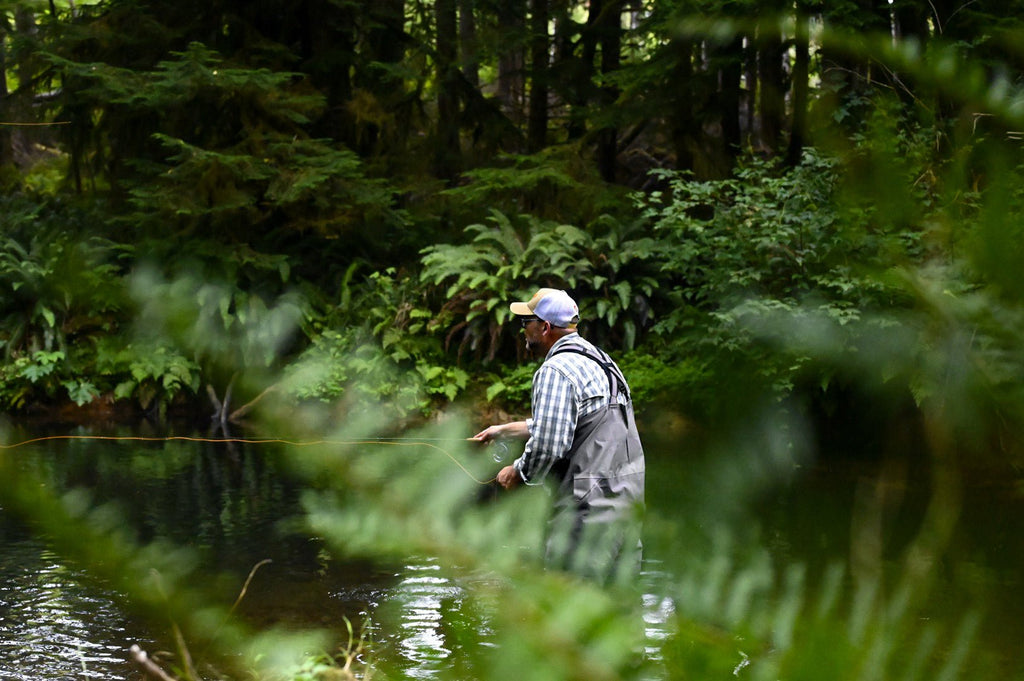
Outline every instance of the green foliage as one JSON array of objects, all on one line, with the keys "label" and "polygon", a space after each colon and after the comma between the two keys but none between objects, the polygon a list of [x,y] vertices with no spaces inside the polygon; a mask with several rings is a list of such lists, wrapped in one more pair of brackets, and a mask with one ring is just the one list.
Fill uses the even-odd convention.
[{"label": "green foliage", "polygon": [[134,227],[166,238],[169,225],[188,233],[197,229],[213,229],[219,239],[249,241],[252,224],[265,223],[265,229],[283,228],[295,232],[313,231],[334,236],[351,233],[368,223],[389,227],[402,223],[401,213],[393,209],[393,193],[385,183],[365,177],[359,157],[330,140],[309,138],[303,127],[323,111],[323,96],[301,85],[300,74],[234,65],[201,43],[193,43],[148,71],[96,62],[82,63],[52,55],[51,60],[73,87],[75,107],[102,110],[95,126],[124,143],[116,129],[123,121],[130,121],[135,132],[145,128],[148,139],[137,139],[135,153],[124,165],[133,169],[111,179],[129,190],[131,210],[122,218]]},{"label": "green foliage", "polygon": [[468,220],[479,220],[489,213],[499,212],[510,215],[527,213],[540,219],[587,224],[608,215],[623,216],[629,208],[624,192],[601,182],[592,167],[581,158],[579,149],[571,145],[550,148],[531,156],[504,156],[494,159],[486,166],[464,172],[465,182],[460,186],[444,190],[440,196],[468,216]]},{"label": "green foliage", "polygon": [[[888,30],[866,39],[827,29],[817,54],[890,73],[908,101],[879,96],[874,85],[825,83],[811,109],[818,143],[795,168],[750,156],[729,173],[732,150],[694,164],[704,173],[655,172],[630,211],[621,190],[596,181],[589,154],[596,129],[620,124],[619,157],[659,165],[665,137],[679,160],[733,111],[697,110],[743,53],[723,50],[761,6],[754,3],[663,3],[629,43],[638,66],[579,82],[581,98],[554,102],[553,112],[585,117],[593,136],[532,155],[485,159],[436,197],[432,178],[407,177],[400,211],[391,182],[375,178],[356,152],[405,135],[377,128],[409,122],[411,116],[375,110],[354,137],[345,116],[362,117],[371,103],[350,98],[352,64],[376,56],[362,20],[332,36],[309,24],[300,36],[253,19],[241,5],[226,13],[171,3],[190,25],[161,27],[155,3],[117,2],[95,6],[95,22],[71,21],[43,71],[30,50],[56,34],[23,32],[10,53],[22,68],[9,74],[25,95],[54,86],[67,136],[37,138],[68,151],[12,186],[57,193],[52,168],[65,168],[77,193],[110,196],[102,211],[84,212],[64,200],[7,196],[0,207],[0,335],[7,359],[0,371],[0,400],[14,410],[40,402],[133,399],[146,408],[188,397],[241,371],[258,390],[284,376],[288,394],[300,402],[328,402],[347,418],[421,415],[464,394],[478,365],[456,366],[462,359],[507,360],[521,353],[518,328],[510,328],[507,304],[543,285],[569,289],[583,306],[584,333],[603,345],[633,350],[620,360],[639,403],[672,403],[699,420],[708,441],[750,421],[766,393],[781,406],[761,432],[743,429],[712,451],[723,463],[688,491],[720,496],[684,522],[706,529],[710,542],[664,541],[664,579],[649,592],[672,607],[656,655],[668,678],[742,677],[799,679],[956,678],[969,655],[975,621],[923,626],[922,605],[940,587],[924,565],[940,562],[954,498],[942,472],[1000,457],[1000,472],[1023,460],[1021,179],[1016,143],[1021,101],[1013,65],[996,62],[992,44],[1008,25],[981,31],[976,6],[922,22],[960,42],[894,41]],[[480,508],[473,477],[451,476],[450,459],[330,450],[316,462],[306,506],[310,527],[340,554],[386,559],[434,555],[466,589],[466,613],[448,613],[445,625],[461,643],[453,678],[632,678],[644,675],[633,662],[635,613],[622,614],[622,594],[536,570],[544,504],[523,497]],[[804,468],[817,433],[788,418],[801,409],[844,415],[843,390],[868,403],[895,394],[913,408],[933,470],[933,502],[904,561],[887,566],[889,580],[835,568],[815,581],[800,567],[776,569],[757,537],[722,543],[758,496],[791,481],[780,472]],[[154,594],[191,595],[173,548],[137,546],[120,535],[111,514],[77,493],[59,499],[11,465],[4,466],[3,507],[40,521],[43,532],[154,610],[166,609],[193,631],[204,631],[197,603],[155,599]],[[525,410],[534,366],[525,363],[492,380],[485,397]],[[874,28],[883,16],[848,1],[825,9],[825,27]],[[431,125],[424,95],[436,85],[424,68],[408,78],[419,89],[399,106],[423,111],[410,139]],[[626,89],[614,106],[598,106],[586,92],[615,83]],[[429,45],[429,5],[418,4],[409,25]],[[120,27],[127,16],[149,35],[168,35],[152,48]],[[128,283],[141,310],[136,336],[128,334]],[[125,278],[135,254],[162,265]],[[325,3],[323,12],[359,12],[364,3]],[[672,474],[684,474],[692,452],[681,446]],[[381,67],[398,75],[426,52]],[[417,263],[403,261],[408,243],[426,244]],[[415,161],[377,159],[374,168],[417,167]],[[329,58],[334,70],[327,84],[311,76]],[[330,670],[315,659],[295,673],[309,676]],[[327,55],[316,46],[328,35],[343,46]],[[479,459],[465,470],[482,480],[491,472]],[[453,243],[437,242],[435,228],[463,235]],[[484,50],[492,58],[515,46],[510,41]],[[679,15],[704,15],[678,33]],[[337,294],[327,289],[336,269],[344,273]],[[653,537],[672,521],[652,517]],[[194,32],[224,47],[188,42]],[[974,51],[984,56],[981,66],[959,58]],[[465,123],[478,99],[463,97]],[[355,276],[368,251],[370,276]],[[237,655],[241,634],[223,646]],[[895,3],[903,19],[913,3]]]},{"label": "green foliage", "polygon": [[73,379],[68,369],[64,352],[39,350],[29,355],[21,355],[3,365],[0,369],[0,396],[6,408],[14,410],[21,409],[31,402],[53,400],[65,396],[80,405],[89,402],[97,395],[95,387],[89,383]]},{"label": "green foliage", "polygon": [[[811,154],[799,168],[783,174],[774,163],[752,159],[729,180],[701,182],[676,174],[662,174],[669,182],[669,195],[657,192],[639,199],[658,236],[658,245],[665,245],[663,271],[678,283],[678,291],[692,308],[733,306],[754,296],[794,303],[813,291],[835,298],[851,291],[863,296],[872,290],[868,279],[855,280],[857,257],[848,250],[851,245],[832,206],[835,177],[834,162]],[[679,326],[684,310],[662,322],[663,328]]]},{"label": "green foliage", "polygon": [[533,363],[522,363],[506,369],[499,375],[492,378],[486,390],[485,397],[490,402],[497,402],[506,406],[509,411],[525,413],[529,412],[532,394],[532,377],[538,366]]},{"label": "green foliage", "polygon": [[334,656],[325,653],[318,655],[308,656],[294,668],[287,668],[259,675],[260,681],[354,681],[357,677],[363,681],[371,681],[374,675],[374,668],[364,659],[367,652],[366,642],[362,637],[366,632],[362,632],[361,637],[357,638],[351,622],[346,618],[345,622],[348,630],[349,638],[345,646]]},{"label": "green foliage", "polygon": [[224,254],[210,264],[220,269],[225,266],[236,275],[233,279],[221,279],[217,276],[199,277],[203,269],[200,261],[192,261],[193,267],[184,264],[184,273],[169,281],[153,268],[140,268],[133,277],[133,290],[138,298],[139,314],[136,330],[144,348],[168,348],[169,353],[144,367],[129,358],[134,382],[144,382],[156,371],[166,371],[160,378],[164,389],[172,393],[185,386],[193,386],[200,379],[192,373],[197,365],[208,384],[233,384],[233,377],[241,375],[247,389],[259,392],[269,387],[267,370],[280,368],[285,352],[295,335],[306,303],[300,295],[287,291],[274,298],[258,290],[248,290],[243,273],[269,269],[284,277],[288,271],[275,258],[266,259],[241,248],[237,253]]},{"label": "green foliage", "polygon": [[97,345],[96,371],[113,384],[112,394],[115,400],[135,400],[142,409],[149,410],[156,404],[167,405],[182,396],[194,396],[199,392],[201,375],[199,365],[170,347],[126,344],[119,338],[101,340]]},{"label": "green foliage", "polygon": [[635,351],[625,354],[618,362],[629,383],[633,399],[639,407],[682,408],[687,413],[694,413],[711,398],[705,371],[696,358],[689,358],[681,360],[664,360],[645,352]]},{"label": "green foliage", "polygon": [[[758,320],[798,314],[807,305],[840,327],[852,325],[889,305],[909,306],[912,297],[896,282],[887,282],[878,274],[921,256],[921,231],[916,220],[857,201],[838,203],[839,185],[852,188],[855,170],[839,166],[839,161],[810,153],[799,167],[787,172],[771,161],[749,159],[731,179],[699,182],[683,174],[658,173],[667,190],[636,197],[643,221],[624,226],[606,216],[586,229],[525,216],[516,221],[494,212],[488,225],[469,226],[470,243],[434,246],[424,250],[422,280],[434,286],[446,285],[438,324],[450,342],[490,359],[518,335],[507,331],[508,301],[527,298],[538,285],[568,288],[581,304],[583,333],[599,342],[616,341],[628,349],[636,346],[641,325],[653,323],[645,346],[662,357],[630,379],[643,399],[672,392],[691,396],[691,404],[704,403],[714,384],[731,376],[779,394],[789,394],[808,372],[808,356],[767,346],[757,329]],[[906,137],[897,147],[908,166],[887,181],[910,184],[928,156],[915,156],[927,137]],[[521,404],[527,401],[525,374],[493,383],[487,394]],[[884,166],[891,152],[867,162]],[[872,148],[865,144],[859,155],[868,156]],[[929,195],[920,187],[917,196]]]},{"label": "green foliage", "polygon": [[[189,128],[195,137],[208,138],[217,145],[230,141],[238,126],[256,122],[287,129],[296,124],[307,122],[324,104],[321,96],[289,89],[288,84],[299,74],[255,68],[239,68],[226,63],[217,52],[198,42],[192,42],[185,51],[170,53],[171,59],[161,60],[152,71],[140,71],[99,62],[79,63],[53,54],[48,56],[78,87],[78,95],[114,105],[158,115],[173,127]],[[181,118],[186,103],[200,108],[187,118]],[[195,121],[199,126],[188,125],[188,121]],[[230,100],[235,100],[230,107],[224,107]],[[221,116],[207,116],[216,112]]]},{"label": "green foliage", "polygon": [[69,400],[81,406],[93,400],[103,389],[93,371],[93,339],[100,334],[118,333],[128,304],[123,278],[124,262],[131,249],[95,235],[88,227],[95,214],[81,206],[47,198],[15,195],[5,198],[0,223],[0,285],[8,292],[0,301],[0,340],[6,361],[0,373],[0,398],[7,408],[17,410],[36,403]]},{"label": "green foliage", "polygon": [[68,161],[66,155],[54,153],[34,163],[31,168],[25,170],[19,179],[26,191],[34,195],[43,196],[50,196],[59,194],[63,186],[68,170]]},{"label": "green foliage", "polygon": [[[947,628],[916,623],[912,608],[898,601],[887,608],[873,591],[874,585],[865,585],[848,597],[841,594],[842,569],[834,568],[819,591],[810,587],[800,567],[777,576],[763,563],[755,563],[723,576],[725,580],[721,593],[684,591],[676,598],[683,611],[694,612],[684,598],[695,598],[700,602],[733,608],[739,619],[727,625],[714,626],[703,623],[722,617],[708,612],[688,616],[679,611],[673,624],[673,634],[662,648],[670,679],[748,674],[755,678],[785,678],[807,681],[824,678],[845,679],[884,678],[896,673],[907,679],[958,678],[977,632],[978,618],[968,615],[960,625]],[[947,658],[937,654],[940,639],[951,651]],[[910,586],[902,596],[912,598],[921,592]],[[777,590],[768,586],[774,581],[782,581],[783,588]],[[707,581],[697,588],[707,589]]]},{"label": "green foliage", "polygon": [[392,209],[392,191],[382,182],[364,177],[359,159],[349,150],[332,148],[327,140],[260,139],[259,146],[249,137],[244,144],[226,151],[205,149],[162,134],[154,134],[155,139],[169,152],[165,164],[155,169],[149,183],[137,183],[132,190],[133,215],[143,224],[170,222],[188,228],[211,221],[224,236],[244,237],[246,233],[236,233],[238,222],[261,222],[272,216],[297,232],[312,231],[337,237],[369,223],[387,226],[400,222],[400,213]]},{"label": "green foliage", "polygon": [[126,249],[108,240],[92,236],[82,228],[89,215],[73,208],[62,207],[59,202],[33,201],[17,197],[4,200],[4,213],[0,221],[0,283],[7,293],[0,303],[0,335],[7,358],[32,350],[61,350],[67,352],[79,335],[113,327],[124,303],[124,292],[119,261]]},{"label": "green foliage", "polygon": [[662,290],[674,304],[655,313],[654,334],[668,341],[672,356],[693,358],[712,383],[734,378],[749,385],[750,380],[775,394],[788,394],[801,378],[809,356],[784,348],[764,344],[756,329],[761,318],[782,318],[809,309],[840,327],[852,325],[885,308],[909,306],[910,297],[894,282],[887,282],[880,274],[915,257],[921,234],[916,222],[878,224],[872,207],[852,203],[844,210],[837,201],[837,186],[845,169],[835,160],[809,153],[799,167],[785,173],[774,163],[750,159],[730,180],[698,181],[679,174],[662,174],[668,190],[638,198],[639,207],[653,228],[661,272]]},{"label": "green foliage", "polygon": [[517,339],[519,328],[507,329],[506,324],[511,318],[508,302],[528,299],[539,286],[567,289],[580,303],[582,321],[589,335],[596,339],[614,339],[627,348],[634,346],[657,286],[654,269],[649,265],[656,255],[656,243],[639,233],[636,225],[624,225],[606,215],[585,229],[525,215],[516,220],[496,211],[489,218],[491,225],[473,224],[465,229],[472,238],[468,244],[431,246],[423,250],[421,280],[434,286],[446,285],[443,294],[445,302],[437,324],[446,331],[447,343],[457,340],[460,354],[466,349],[492,360],[503,344]]},{"label": "green foliage", "polygon": [[[694,416],[701,412],[701,406],[713,398],[705,371],[698,363],[698,359],[668,360],[662,359],[645,351],[631,351],[623,355],[617,361],[627,378],[635,404],[641,413],[648,407],[659,409],[680,409]],[[484,395],[488,402],[499,404],[509,413],[529,413],[530,409],[533,374],[539,365],[537,360],[501,368],[497,375],[480,379],[488,384]]]},{"label": "green foliage", "polygon": [[425,331],[434,313],[418,304],[413,281],[400,278],[393,269],[369,275],[364,285],[354,296],[347,280],[343,288],[341,305],[322,322],[328,327],[313,336],[309,348],[286,369],[287,392],[302,400],[334,401],[344,396],[349,403],[376,405],[382,401],[397,410],[397,416],[429,411],[438,399],[451,403],[466,387],[470,374],[445,360],[439,341]]}]

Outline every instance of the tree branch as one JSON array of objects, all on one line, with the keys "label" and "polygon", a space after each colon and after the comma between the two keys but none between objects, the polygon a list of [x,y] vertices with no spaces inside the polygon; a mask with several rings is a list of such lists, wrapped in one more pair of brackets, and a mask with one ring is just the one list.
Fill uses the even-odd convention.
[{"label": "tree branch", "polygon": [[137,644],[133,644],[130,648],[129,653],[133,661],[141,667],[146,676],[152,677],[162,681],[179,681],[177,678],[169,675],[152,660],[145,651],[140,648]]},{"label": "tree branch", "polygon": [[278,386],[276,384],[268,387],[253,399],[232,412],[228,418],[232,422],[236,422],[245,416],[250,411],[254,408],[256,404],[269,394],[277,390]]}]

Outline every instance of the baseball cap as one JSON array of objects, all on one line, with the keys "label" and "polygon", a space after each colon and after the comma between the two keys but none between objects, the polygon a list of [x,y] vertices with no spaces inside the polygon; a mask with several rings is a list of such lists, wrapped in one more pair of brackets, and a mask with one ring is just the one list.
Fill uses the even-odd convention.
[{"label": "baseball cap", "polygon": [[519,316],[535,316],[557,327],[574,328],[579,321],[579,310],[575,301],[563,290],[548,288],[540,288],[528,302],[514,302],[509,306],[512,313]]}]

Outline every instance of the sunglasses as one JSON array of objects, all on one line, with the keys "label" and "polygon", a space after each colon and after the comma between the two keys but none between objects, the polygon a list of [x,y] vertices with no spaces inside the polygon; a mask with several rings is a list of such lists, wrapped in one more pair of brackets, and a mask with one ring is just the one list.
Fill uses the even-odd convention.
[{"label": "sunglasses", "polygon": [[521,317],[520,320],[521,326],[525,329],[529,323],[536,321],[540,321],[540,318],[536,316],[530,316],[526,317]]}]

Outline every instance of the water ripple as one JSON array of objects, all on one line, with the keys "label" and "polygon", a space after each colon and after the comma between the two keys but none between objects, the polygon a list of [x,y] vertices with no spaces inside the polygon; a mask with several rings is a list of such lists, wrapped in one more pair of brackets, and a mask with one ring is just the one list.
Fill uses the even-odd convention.
[{"label": "water ripple", "polygon": [[129,644],[124,613],[116,606],[115,595],[86,583],[83,574],[56,561],[56,557],[35,540],[7,542],[4,547],[4,560],[0,565],[0,631],[4,632],[0,646],[0,678],[13,681],[37,681],[47,679],[94,679],[109,680],[126,678],[131,668],[125,653]]}]

